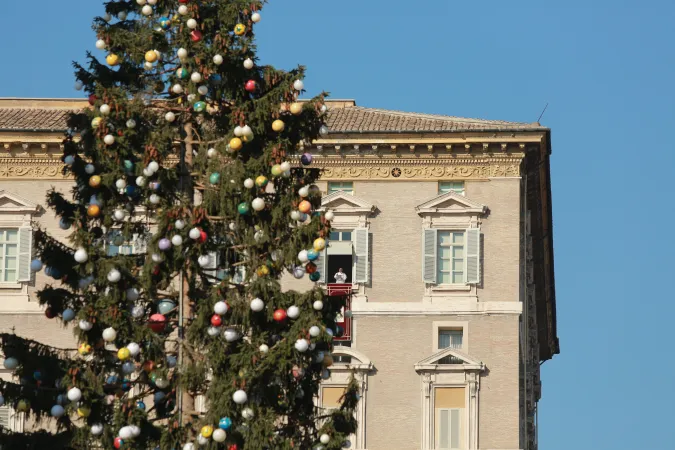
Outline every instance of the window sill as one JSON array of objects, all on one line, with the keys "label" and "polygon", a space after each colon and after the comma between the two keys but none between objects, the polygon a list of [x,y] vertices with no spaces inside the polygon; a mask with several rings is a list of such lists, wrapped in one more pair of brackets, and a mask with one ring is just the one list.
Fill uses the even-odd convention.
[{"label": "window sill", "polygon": [[0,289],[22,289],[24,283],[20,282],[0,282]]},{"label": "window sill", "polygon": [[469,291],[472,289],[471,285],[465,284],[442,284],[438,285],[431,285],[431,291],[434,292],[457,291]]}]

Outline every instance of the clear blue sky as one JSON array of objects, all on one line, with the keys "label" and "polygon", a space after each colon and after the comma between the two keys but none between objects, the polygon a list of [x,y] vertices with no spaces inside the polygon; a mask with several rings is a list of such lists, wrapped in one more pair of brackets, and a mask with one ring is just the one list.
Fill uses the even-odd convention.
[{"label": "clear blue sky", "polygon": [[[675,1],[470,1],[434,0],[406,2],[398,0],[272,0],[257,28],[262,61],[286,68],[302,62],[310,68],[306,85],[311,94],[325,88],[336,98],[354,98],[359,105],[410,111],[531,122],[536,120],[546,103],[551,103],[541,123],[552,128],[553,150],[552,165],[558,323],[562,354],[543,365],[543,399],[540,405],[540,449],[545,450],[656,450],[675,449],[675,354],[672,350],[675,309],[675,296],[670,282],[675,280],[673,224],[675,218],[673,177],[675,154],[672,132],[675,121]],[[99,0],[33,1],[3,1],[3,25],[0,29],[3,69],[0,73],[0,96],[29,97],[75,97],[70,60],[82,58],[86,49],[95,49],[89,19],[101,11]]]}]

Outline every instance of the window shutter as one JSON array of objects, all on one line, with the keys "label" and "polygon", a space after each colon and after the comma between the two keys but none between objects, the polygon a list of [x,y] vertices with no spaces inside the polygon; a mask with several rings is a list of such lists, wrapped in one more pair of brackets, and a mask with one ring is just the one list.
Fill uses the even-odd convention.
[{"label": "window shutter", "polygon": [[367,283],[369,280],[369,236],[367,228],[358,228],[354,230],[354,251],[355,255],[354,274],[353,278],[355,283]]},{"label": "window shutter", "polygon": [[11,412],[9,406],[0,406],[0,429],[4,429],[5,431],[9,430],[10,426],[10,414]]},{"label": "window shutter", "polygon": [[480,281],[480,228],[471,228],[466,230],[466,280],[467,284],[478,284]]},{"label": "window shutter", "polygon": [[437,261],[436,262],[437,254],[437,229],[425,229],[423,232],[423,282],[434,284],[436,283]]},{"label": "window shutter", "polygon": [[147,252],[147,243],[151,236],[152,235],[141,235],[134,233],[132,238],[133,252],[135,254],[141,254]]},{"label": "window shutter", "polygon": [[326,284],[328,279],[327,274],[327,257],[326,248],[319,253],[319,256],[314,262],[320,275],[320,279],[316,282]]},{"label": "window shutter", "polygon": [[31,281],[31,273],[30,266],[32,254],[32,228],[28,227],[19,228],[19,243],[18,266],[18,276],[17,280],[21,282],[26,282]]}]

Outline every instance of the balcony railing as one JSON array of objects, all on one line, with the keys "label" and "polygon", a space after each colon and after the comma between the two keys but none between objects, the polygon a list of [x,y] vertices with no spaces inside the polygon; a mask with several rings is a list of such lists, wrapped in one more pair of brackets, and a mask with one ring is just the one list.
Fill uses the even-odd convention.
[{"label": "balcony railing", "polygon": [[335,341],[351,341],[352,319],[351,314],[346,312],[351,311],[351,305],[352,285],[349,283],[330,283],[326,285],[327,296],[336,297],[342,296],[346,297],[345,302],[345,306],[341,311],[336,318],[337,325],[341,327],[343,331],[342,335],[333,337]]}]

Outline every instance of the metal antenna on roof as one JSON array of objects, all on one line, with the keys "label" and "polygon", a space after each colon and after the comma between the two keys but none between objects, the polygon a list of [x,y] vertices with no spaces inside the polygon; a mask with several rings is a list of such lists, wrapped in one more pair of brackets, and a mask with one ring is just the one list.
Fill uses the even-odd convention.
[{"label": "metal antenna on roof", "polygon": [[540,123],[540,121],[548,107],[549,103],[547,102],[537,121],[537,123]]}]

